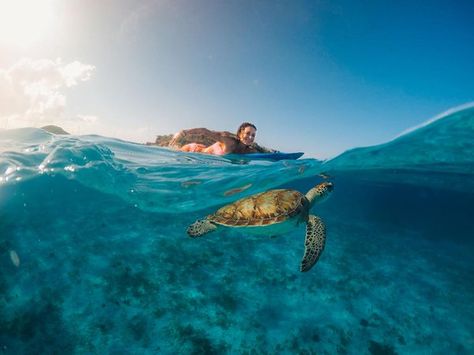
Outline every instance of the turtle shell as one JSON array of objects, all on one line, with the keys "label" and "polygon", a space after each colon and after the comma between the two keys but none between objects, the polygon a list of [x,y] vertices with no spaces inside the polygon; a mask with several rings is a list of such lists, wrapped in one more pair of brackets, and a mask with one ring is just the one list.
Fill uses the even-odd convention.
[{"label": "turtle shell", "polygon": [[225,206],[217,210],[215,214],[208,216],[209,221],[228,226],[263,226],[282,222],[301,213],[307,213],[309,208],[309,202],[303,194],[295,190],[280,189],[276,190],[272,190],[252,195],[241,199],[231,204]]}]

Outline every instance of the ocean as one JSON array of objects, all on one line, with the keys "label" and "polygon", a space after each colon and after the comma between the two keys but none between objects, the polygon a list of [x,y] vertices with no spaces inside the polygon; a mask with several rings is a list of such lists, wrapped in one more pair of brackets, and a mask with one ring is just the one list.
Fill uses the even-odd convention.
[{"label": "ocean", "polygon": [[[474,354],[474,106],[469,106],[447,113],[382,145],[350,150],[331,160],[238,161],[222,157],[180,152],[98,136],[59,136],[39,129],[27,128],[0,131],[0,353],[9,354],[332,354]],[[290,188],[304,192],[322,181],[332,181],[335,189],[328,200],[313,207],[312,213],[322,218],[327,228],[326,248],[318,262],[309,272],[301,273],[298,268],[304,249],[304,225],[284,235],[257,236],[242,229],[221,229],[197,239],[188,238],[185,230],[191,223],[244,196],[276,188]]]}]

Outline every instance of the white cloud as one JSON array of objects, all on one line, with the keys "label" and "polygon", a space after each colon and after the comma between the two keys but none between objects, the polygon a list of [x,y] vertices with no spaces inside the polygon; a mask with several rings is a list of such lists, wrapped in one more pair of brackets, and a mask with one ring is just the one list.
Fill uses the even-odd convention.
[{"label": "white cloud", "polygon": [[95,68],[91,65],[83,64],[77,61],[65,64],[59,59],[54,60],[46,59],[35,60],[24,58],[6,70],[0,69],[0,128],[12,128],[28,126],[41,126],[47,124],[60,124],[71,119],[65,118],[65,109],[67,104],[66,89],[77,85],[90,79]]},{"label": "white cloud", "polygon": [[83,64],[77,61],[68,64],[58,69],[62,76],[67,87],[71,87],[77,85],[81,81],[87,81],[90,79],[95,68],[94,66],[88,65]]},{"label": "white cloud", "polygon": [[141,127],[134,124],[124,125],[118,125],[113,122],[124,121],[123,119],[114,119],[100,118],[96,115],[77,113],[66,115],[68,89],[91,79],[96,67],[76,61],[65,63],[60,59],[53,60],[47,59],[34,60],[30,59],[22,59],[8,69],[0,69],[0,128],[39,127],[50,124],[59,125],[72,134],[97,134],[110,137],[115,137],[131,141],[142,142],[153,140],[154,136],[151,132],[149,127]]},{"label": "white cloud", "polygon": [[86,123],[94,123],[98,122],[99,118],[97,116],[87,115],[78,115],[77,117],[77,121],[83,122]]}]

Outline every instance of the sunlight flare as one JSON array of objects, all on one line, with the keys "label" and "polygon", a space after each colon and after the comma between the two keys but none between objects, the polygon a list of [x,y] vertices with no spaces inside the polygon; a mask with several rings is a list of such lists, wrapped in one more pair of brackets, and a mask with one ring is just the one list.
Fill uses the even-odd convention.
[{"label": "sunlight flare", "polygon": [[0,3],[0,44],[5,44],[18,46],[24,48],[28,47],[45,39],[52,33],[56,18],[53,5],[53,0],[2,0]]}]

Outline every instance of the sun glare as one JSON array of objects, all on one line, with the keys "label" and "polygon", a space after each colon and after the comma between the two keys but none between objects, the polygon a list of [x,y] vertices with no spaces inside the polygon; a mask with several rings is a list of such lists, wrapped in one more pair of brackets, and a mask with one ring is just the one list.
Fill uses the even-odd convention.
[{"label": "sun glare", "polygon": [[55,20],[53,4],[53,0],[0,0],[0,43],[18,46],[24,48],[32,45],[46,39],[51,33]]}]

